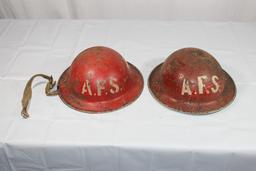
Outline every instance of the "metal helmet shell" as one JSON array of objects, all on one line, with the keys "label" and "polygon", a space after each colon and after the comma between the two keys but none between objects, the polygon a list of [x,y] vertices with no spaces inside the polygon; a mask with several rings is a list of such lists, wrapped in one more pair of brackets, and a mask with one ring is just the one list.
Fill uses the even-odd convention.
[{"label": "metal helmet shell", "polygon": [[214,57],[205,51],[197,48],[183,48],[172,53],[165,61],[165,62],[157,66],[152,72],[149,78],[148,84],[153,96],[163,104],[168,107],[182,112],[194,114],[203,114],[212,113],[220,110],[234,100],[236,92],[236,87],[231,77],[222,69],[220,65]]},{"label": "metal helmet shell", "polygon": [[137,68],[131,64],[126,62],[119,53],[112,49],[105,47],[98,46],[96,47],[89,48],[83,51],[76,57],[71,65],[62,75],[59,80],[58,85],[59,96],[60,96],[64,103],[73,108],[80,111],[91,112],[102,112],[115,110],[128,104],[135,100],[141,93],[143,89],[143,77]]}]

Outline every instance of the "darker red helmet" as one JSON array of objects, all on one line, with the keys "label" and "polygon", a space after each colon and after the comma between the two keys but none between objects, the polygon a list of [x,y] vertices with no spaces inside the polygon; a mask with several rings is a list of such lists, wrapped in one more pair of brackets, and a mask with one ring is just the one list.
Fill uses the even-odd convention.
[{"label": "darker red helmet", "polygon": [[126,62],[118,52],[106,47],[92,47],[81,52],[75,59],[72,64],[61,76],[58,83],[59,95],[64,102],[69,106],[77,110],[93,112],[101,112],[114,110],[124,106],[132,102],[141,94],[143,87],[143,78],[140,72],[131,64]]},{"label": "darker red helmet", "polygon": [[214,57],[205,51],[195,48],[185,48],[176,51],[169,56],[165,61],[165,62],[157,66],[152,72],[149,78],[149,88],[155,98],[168,107],[180,111],[195,114],[203,114],[212,113],[220,110],[234,100],[236,92],[236,87],[232,79],[221,67]]}]

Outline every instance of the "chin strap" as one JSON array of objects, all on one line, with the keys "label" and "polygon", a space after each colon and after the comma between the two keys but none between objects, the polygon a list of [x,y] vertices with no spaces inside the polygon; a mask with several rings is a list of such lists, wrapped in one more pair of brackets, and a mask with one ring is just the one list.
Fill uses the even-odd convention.
[{"label": "chin strap", "polygon": [[58,94],[58,90],[52,90],[54,87],[56,83],[56,81],[54,81],[52,76],[48,76],[43,74],[37,74],[33,76],[32,76],[27,83],[23,93],[22,104],[22,109],[21,113],[22,117],[26,119],[27,118],[29,117],[29,114],[27,110],[28,110],[28,106],[30,102],[32,95],[32,88],[31,88],[34,78],[39,76],[44,78],[48,80],[48,82],[45,88],[45,94],[48,96],[54,96]]}]

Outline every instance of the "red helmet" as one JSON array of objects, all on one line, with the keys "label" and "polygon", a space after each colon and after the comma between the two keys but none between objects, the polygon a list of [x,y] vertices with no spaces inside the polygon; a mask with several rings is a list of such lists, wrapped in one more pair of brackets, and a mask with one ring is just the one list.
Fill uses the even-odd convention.
[{"label": "red helmet", "polygon": [[136,99],[140,94],[143,88],[143,79],[141,73],[131,64],[126,62],[118,52],[106,47],[93,47],[88,49],[87,49],[80,53],[73,62],[71,66],[63,73],[59,80],[58,86],[61,99],[69,106],[80,111],[101,112],[114,110],[128,104]]},{"label": "red helmet", "polygon": [[[63,72],[58,82],[57,93],[63,101],[67,105],[74,109],[85,112],[102,112],[116,110],[134,101],[141,93],[143,89],[143,77],[137,68],[133,65],[125,61],[119,53],[112,49],[105,47],[92,47],[81,52],[74,60],[71,66]],[[22,115],[26,115],[26,110],[25,110]]]},{"label": "red helmet", "polygon": [[152,72],[149,78],[148,86],[151,91],[153,96],[163,104],[168,107],[182,112],[196,114],[203,114],[212,113],[220,110],[232,102],[235,97],[236,91],[236,87],[232,79],[221,67],[214,57],[205,51],[195,48],[183,48],[172,53],[165,61],[165,62],[157,66]]}]

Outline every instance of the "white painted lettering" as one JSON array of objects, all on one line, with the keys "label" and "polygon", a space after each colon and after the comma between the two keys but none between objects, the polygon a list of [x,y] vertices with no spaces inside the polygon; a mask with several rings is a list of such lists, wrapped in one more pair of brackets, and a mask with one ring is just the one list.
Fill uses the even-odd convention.
[{"label": "white painted lettering", "polygon": [[208,77],[205,75],[201,75],[203,76],[198,76],[198,88],[199,94],[203,94],[204,92],[205,84],[203,82],[204,79],[205,81]]},{"label": "white painted lettering", "polygon": [[89,80],[86,80],[83,85],[81,93],[83,94],[87,92],[88,92],[91,97],[92,95],[92,93],[90,84]]},{"label": "white painted lettering", "polygon": [[193,94],[192,93],[189,85],[189,81],[185,79],[184,78],[183,82],[181,95],[184,95],[186,93],[189,95]]},{"label": "white painted lettering", "polygon": [[211,90],[214,94],[215,93],[219,90],[219,83],[218,85],[217,80],[219,80],[218,76],[214,75],[212,77],[212,81],[215,87],[216,88],[212,87]]},{"label": "white painted lettering", "polygon": [[97,87],[97,95],[100,96],[102,95],[102,90],[106,89],[105,88],[105,85],[106,81],[104,80],[98,80],[96,81]]},{"label": "white painted lettering", "polygon": [[110,93],[114,94],[119,92],[119,85],[115,82],[117,82],[116,78],[111,78],[109,84],[110,82],[110,88],[111,86],[110,91]]}]

